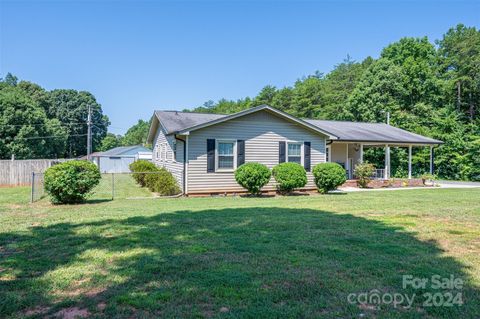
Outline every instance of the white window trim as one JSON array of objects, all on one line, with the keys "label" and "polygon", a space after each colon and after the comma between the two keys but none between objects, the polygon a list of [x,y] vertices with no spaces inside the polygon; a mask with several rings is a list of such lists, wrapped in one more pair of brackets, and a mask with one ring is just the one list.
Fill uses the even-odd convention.
[{"label": "white window trim", "polygon": [[[215,172],[234,172],[237,167],[237,140],[233,139],[215,139],[215,144],[216,142],[215,149]],[[219,149],[218,144],[220,143],[232,143],[234,144],[233,149],[233,168],[219,168],[218,166],[219,162],[219,158],[218,149]]]},{"label": "white window trim", "polygon": [[297,141],[289,140],[291,141],[286,141],[286,150],[285,152],[286,156],[285,161],[289,163],[288,147],[289,144],[300,144],[300,148],[301,152],[300,157],[300,165],[304,166],[304,141]]},{"label": "white window trim", "polygon": [[[331,147],[331,143],[330,145],[326,145],[325,150],[325,162],[331,162],[332,156],[331,149],[332,151]],[[328,154],[328,161],[327,158],[327,152]]]},{"label": "white window trim", "polygon": [[168,143],[164,142],[160,144],[160,160],[162,161],[166,161],[167,159],[167,144]]}]

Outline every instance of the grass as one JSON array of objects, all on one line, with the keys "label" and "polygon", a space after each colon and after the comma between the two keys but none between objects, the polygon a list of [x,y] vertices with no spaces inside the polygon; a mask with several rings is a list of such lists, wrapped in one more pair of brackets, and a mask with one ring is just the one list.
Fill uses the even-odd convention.
[{"label": "grass", "polygon": [[[258,198],[124,199],[112,201],[93,200],[84,205],[54,206],[45,201],[28,205],[28,188],[0,189],[0,317],[34,317],[79,315],[110,318],[148,317],[294,318],[359,318],[480,318],[480,189],[435,189],[353,193],[338,195]],[[428,278],[436,274],[447,277],[452,274],[465,280],[462,292],[464,305],[451,307],[427,307],[423,305],[423,292],[437,292],[428,287],[424,290],[402,289],[402,274]],[[375,289],[380,292],[418,294],[412,308],[370,304],[362,305],[348,303],[347,296],[351,293],[369,292]]]},{"label": "grass", "polygon": [[90,199],[93,200],[108,200],[112,199],[112,195],[116,199],[139,198],[144,198],[153,197],[153,195],[147,188],[143,188],[136,184],[133,179],[131,174],[106,174],[102,174],[102,178],[99,185],[94,188],[93,194]]}]

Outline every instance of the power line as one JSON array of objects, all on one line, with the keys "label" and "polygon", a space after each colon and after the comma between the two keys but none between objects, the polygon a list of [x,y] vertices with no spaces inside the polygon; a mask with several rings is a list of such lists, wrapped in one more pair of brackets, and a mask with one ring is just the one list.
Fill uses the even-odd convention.
[{"label": "power line", "polygon": [[19,127],[38,126],[47,126],[51,125],[55,126],[62,125],[85,125],[88,123],[52,123],[48,124],[42,123],[44,124],[0,124],[0,126],[6,126]]},{"label": "power line", "polygon": [[71,135],[53,135],[49,136],[31,137],[16,137],[13,139],[22,139],[26,140],[37,139],[56,138],[63,137],[63,138],[76,137],[83,136],[87,136],[87,134],[75,134]]}]

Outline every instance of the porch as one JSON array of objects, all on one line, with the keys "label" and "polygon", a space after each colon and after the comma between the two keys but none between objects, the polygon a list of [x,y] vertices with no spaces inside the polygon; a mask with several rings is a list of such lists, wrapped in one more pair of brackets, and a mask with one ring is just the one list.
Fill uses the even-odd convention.
[{"label": "porch", "polygon": [[380,179],[387,180],[391,178],[391,147],[404,148],[408,149],[408,179],[412,180],[412,151],[413,147],[428,147],[430,151],[429,170],[430,174],[433,174],[434,168],[434,148],[435,144],[392,143],[353,142],[335,141],[331,141],[326,147],[327,162],[334,162],[339,164],[347,171],[347,180],[355,180],[354,172],[355,166],[364,162],[364,151],[368,148],[383,148],[385,153],[383,167],[376,167],[375,171],[372,177],[373,179],[382,180]]}]

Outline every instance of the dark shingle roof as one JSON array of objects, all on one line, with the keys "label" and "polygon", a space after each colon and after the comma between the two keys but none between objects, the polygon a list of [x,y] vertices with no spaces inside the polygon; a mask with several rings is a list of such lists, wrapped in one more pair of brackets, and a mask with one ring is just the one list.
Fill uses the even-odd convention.
[{"label": "dark shingle roof", "polygon": [[370,142],[388,142],[426,144],[439,144],[443,142],[417,134],[383,123],[350,122],[346,121],[311,120],[306,118],[306,121],[327,131],[339,137],[339,140],[347,141]]},{"label": "dark shingle roof", "polygon": [[[349,122],[347,121],[332,121],[320,120],[302,119],[306,122],[337,137],[339,141],[365,142],[396,143],[429,144],[441,144],[442,142],[437,140],[413,133],[382,123]],[[181,131],[225,117],[230,115],[219,114],[195,113],[173,111],[155,111],[156,116],[162,124],[168,134],[170,134]]]},{"label": "dark shingle roof", "polygon": [[222,114],[200,113],[181,112],[175,111],[155,111],[156,116],[160,121],[167,132],[169,134],[179,131],[201,124],[206,123],[219,118],[227,116]]}]

